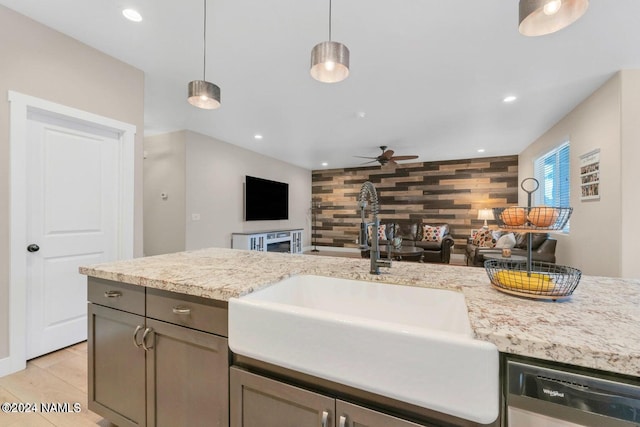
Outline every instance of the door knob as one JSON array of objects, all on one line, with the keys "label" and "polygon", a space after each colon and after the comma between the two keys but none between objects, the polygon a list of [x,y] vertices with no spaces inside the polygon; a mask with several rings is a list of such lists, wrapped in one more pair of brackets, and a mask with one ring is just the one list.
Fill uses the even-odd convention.
[{"label": "door knob", "polygon": [[37,244],[30,244],[29,246],[28,244],[27,251],[30,252],[35,252],[39,251],[40,248],[39,247]]}]

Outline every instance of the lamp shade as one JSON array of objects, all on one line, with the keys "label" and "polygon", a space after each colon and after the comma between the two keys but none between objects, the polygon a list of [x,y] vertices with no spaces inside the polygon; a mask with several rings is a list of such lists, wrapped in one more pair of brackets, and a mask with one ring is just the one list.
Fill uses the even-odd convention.
[{"label": "lamp shade", "polygon": [[492,209],[480,209],[478,212],[478,219],[481,220],[494,220],[494,216],[493,211]]},{"label": "lamp shade", "polygon": [[333,83],[341,81],[348,77],[349,73],[349,50],[344,44],[333,41],[326,41],[318,44],[312,49],[311,56],[311,66],[310,73],[313,78],[319,81],[327,83]]},{"label": "lamp shade", "polygon": [[568,26],[580,18],[586,11],[589,4],[589,0],[520,0],[519,5],[519,32],[524,35],[529,36],[537,36],[549,34],[560,30]]},{"label": "lamp shade", "polygon": [[215,109],[221,106],[221,97],[220,88],[216,85],[210,82],[202,80],[195,80],[188,83],[188,101],[190,104],[203,109]]},{"label": "lamp shade", "polygon": [[494,216],[493,211],[492,209],[480,209],[478,212],[478,219],[480,220],[484,220],[484,224],[483,225],[484,228],[488,228],[487,221],[488,220],[494,220]]}]

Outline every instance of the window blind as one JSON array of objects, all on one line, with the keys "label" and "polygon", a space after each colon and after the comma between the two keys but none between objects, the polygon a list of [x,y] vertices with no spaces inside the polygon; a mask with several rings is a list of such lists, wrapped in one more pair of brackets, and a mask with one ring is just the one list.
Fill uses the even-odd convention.
[{"label": "window blind", "polygon": [[[565,143],[535,160],[534,165],[534,176],[539,182],[540,186],[538,190],[534,195],[534,203],[539,206],[544,205],[558,207],[570,207],[570,168],[569,141]],[[568,233],[569,227],[568,222],[564,231]]]}]

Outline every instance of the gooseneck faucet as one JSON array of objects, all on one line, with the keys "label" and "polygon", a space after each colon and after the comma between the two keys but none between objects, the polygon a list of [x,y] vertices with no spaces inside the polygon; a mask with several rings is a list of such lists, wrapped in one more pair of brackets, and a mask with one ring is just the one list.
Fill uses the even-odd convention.
[{"label": "gooseneck faucet", "polygon": [[391,267],[391,259],[380,259],[379,236],[378,230],[379,226],[379,220],[378,216],[379,210],[379,205],[377,192],[374,186],[371,182],[367,181],[363,183],[359,193],[358,204],[361,214],[361,223],[359,239],[361,244],[360,248],[364,250],[368,249],[367,240],[367,225],[365,221],[365,209],[367,205],[367,195],[371,203],[371,210],[373,218],[373,223],[372,232],[375,236],[371,236],[372,246],[370,253],[370,260],[371,262],[370,273],[380,275],[379,267]]}]

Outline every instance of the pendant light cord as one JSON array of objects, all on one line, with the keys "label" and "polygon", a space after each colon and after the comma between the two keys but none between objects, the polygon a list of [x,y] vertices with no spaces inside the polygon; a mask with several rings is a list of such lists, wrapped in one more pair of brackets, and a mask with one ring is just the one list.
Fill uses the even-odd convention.
[{"label": "pendant light cord", "polygon": [[332,17],[332,0],[329,0],[329,41],[333,40],[332,39]]},{"label": "pendant light cord", "polygon": [[203,80],[206,81],[206,43],[207,39],[206,35],[207,25],[207,13],[206,0],[203,0],[204,4],[204,33],[203,54],[203,58],[204,56],[203,65]]}]

